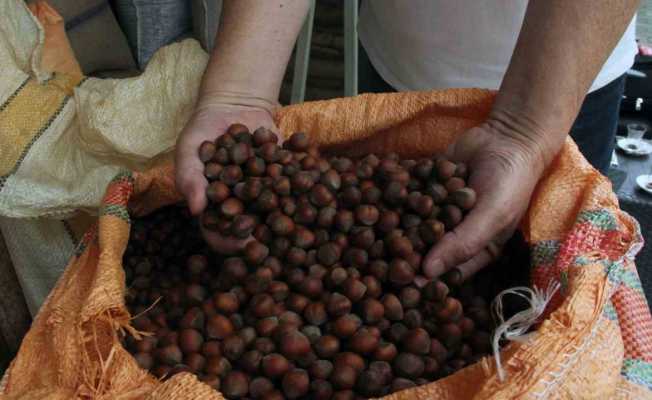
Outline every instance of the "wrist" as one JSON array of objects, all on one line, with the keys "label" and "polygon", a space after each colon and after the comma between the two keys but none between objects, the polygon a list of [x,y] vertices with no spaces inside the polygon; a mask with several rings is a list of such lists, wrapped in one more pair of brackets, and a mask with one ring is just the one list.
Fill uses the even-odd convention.
[{"label": "wrist", "polygon": [[515,112],[497,107],[494,107],[484,125],[491,133],[500,139],[509,143],[522,154],[530,160],[530,165],[541,173],[550,164],[561,149],[565,141],[566,133],[559,131],[555,131],[538,123],[533,119]]},{"label": "wrist", "polygon": [[236,109],[244,109],[264,111],[273,117],[276,111],[280,108],[280,104],[276,101],[266,97],[257,96],[246,92],[225,90],[214,90],[201,93],[197,101],[196,108],[196,112],[217,107],[232,107]]}]

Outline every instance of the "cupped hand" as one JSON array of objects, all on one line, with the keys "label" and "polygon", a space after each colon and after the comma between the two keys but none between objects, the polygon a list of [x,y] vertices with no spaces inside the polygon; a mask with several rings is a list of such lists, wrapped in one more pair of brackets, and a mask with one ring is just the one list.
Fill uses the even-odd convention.
[{"label": "cupped hand", "polygon": [[510,238],[526,211],[536,185],[545,168],[546,157],[541,146],[521,135],[503,132],[489,122],[465,132],[454,144],[449,147],[447,154],[453,161],[466,163],[470,172],[468,184],[477,193],[477,201],[474,208],[468,213],[460,224],[451,231],[446,233],[425,257],[423,265],[424,274],[431,279],[457,267],[465,279],[487,265],[496,257],[504,243]]},{"label": "cupped hand", "polygon": [[[175,157],[175,181],[177,189],[186,199],[190,210],[193,215],[200,215],[207,205],[206,190],[208,182],[204,175],[204,165],[199,158],[198,150],[202,142],[207,140],[212,141],[226,132],[229,126],[235,123],[241,123],[248,127],[252,132],[259,127],[264,127],[278,133],[278,131],[269,112],[261,108],[223,104],[213,104],[209,105],[200,105],[181,133],[177,141]],[[247,241],[224,237],[217,233],[202,228],[202,232],[206,241],[212,249],[223,254],[232,254],[242,249]]]}]

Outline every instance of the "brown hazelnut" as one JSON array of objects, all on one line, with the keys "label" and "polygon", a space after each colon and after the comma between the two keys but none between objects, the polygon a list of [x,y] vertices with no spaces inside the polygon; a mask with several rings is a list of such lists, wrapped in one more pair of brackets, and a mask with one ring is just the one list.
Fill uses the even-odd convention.
[{"label": "brown hazelnut", "polygon": [[340,199],[343,204],[348,207],[354,207],[361,203],[362,197],[362,193],[358,187],[351,185],[353,186],[346,186],[342,191],[340,195]]},{"label": "brown hazelnut", "polygon": [[231,321],[227,318],[221,315],[217,314],[209,318],[206,324],[206,334],[208,338],[215,339],[224,339],[234,333],[234,327]]},{"label": "brown hazelnut", "polygon": [[447,297],[443,303],[439,303],[435,305],[434,309],[435,315],[440,321],[446,322],[451,321],[455,321],[459,320],[462,316],[463,311],[461,303],[456,299],[452,297]]},{"label": "brown hazelnut", "polygon": [[310,398],[317,400],[330,400],[333,395],[333,389],[331,383],[325,380],[317,379],[311,382],[310,387]]},{"label": "brown hazelnut", "polygon": [[328,304],[328,313],[334,317],[338,317],[347,314],[351,311],[352,304],[350,300],[345,296],[339,293],[335,292],[330,297]]},{"label": "brown hazelnut", "polygon": [[421,328],[415,328],[417,329],[412,329],[405,333],[402,339],[402,345],[405,350],[411,353],[425,355],[430,352],[430,348],[431,340],[428,334],[425,329]]},{"label": "brown hazelnut", "polygon": [[385,261],[381,260],[374,260],[369,264],[368,269],[368,273],[373,276],[380,281],[382,282],[386,281],[388,269],[388,265]]},{"label": "brown hazelnut", "polygon": [[383,318],[384,314],[384,309],[383,304],[379,301],[375,299],[371,298],[364,299],[361,304],[361,316],[364,322],[368,324],[375,324]]},{"label": "brown hazelnut", "polygon": [[365,296],[367,289],[365,285],[359,280],[352,277],[349,277],[344,281],[343,286],[343,294],[347,297],[353,302],[357,302]]},{"label": "brown hazelnut", "polygon": [[257,198],[255,202],[255,207],[258,211],[263,212],[268,212],[277,209],[279,205],[278,198],[275,193],[268,189],[264,189]]},{"label": "brown hazelnut", "polygon": [[414,250],[412,244],[409,239],[403,236],[391,236],[387,241],[387,247],[392,255],[404,258],[413,253]]},{"label": "brown hazelnut", "polygon": [[436,171],[437,176],[440,181],[446,181],[451,178],[454,174],[457,168],[456,164],[452,162],[442,158],[442,159],[437,160],[435,165]]},{"label": "brown hazelnut", "polygon": [[160,348],[156,351],[156,356],[157,360],[161,363],[169,366],[173,366],[178,364],[182,362],[183,354],[179,347],[175,345],[169,345],[164,347]]},{"label": "brown hazelnut", "polygon": [[359,393],[363,394],[365,396],[372,397],[377,396],[381,394],[384,386],[382,380],[380,371],[370,370],[364,370],[360,375],[357,382],[356,387]]},{"label": "brown hazelnut", "polygon": [[232,293],[228,292],[223,292],[214,294],[213,301],[215,306],[218,311],[225,314],[231,314],[235,312],[239,309],[239,301],[236,295]]},{"label": "brown hazelnut", "polygon": [[388,273],[388,280],[392,283],[399,286],[404,286],[409,284],[413,281],[415,277],[415,273],[413,268],[408,262],[404,260],[399,258],[394,258],[391,262],[389,266]]},{"label": "brown hazelnut", "polygon": [[[311,301],[305,296],[295,293],[291,293],[286,302],[286,306],[288,309],[297,313],[303,313],[303,311]],[[300,270],[294,270],[297,271],[302,271]],[[304,280],[302,279],[300,282]]]},{"label": "brown hazelnut", "polygon": [[187,311],[179,322],[179,327],[183,329],[187,328],[191,328],[199,330],[203,329],[205,320],[205,315],[199,307],[193,307]]},{"label": "brown hazelnut", "polygon": [[189,353],[184,358],[184,364],[187,365],[191,372],[196,373],[200,372],[203,370],[206,363],[206,359],[201,354],[197,353]]},{"label": "brown hazelnut", "polygon": [[203,343],[201,351],[201,354],[205,356],[206,357],[218,357],[222,355],[221,344],[221,342],[213,340],[214,341],[207,341]]},{"label": "brown hazelnut", "polygon": [[220,204],[219,209],[222,215],[228,219],[232,219],[239,215],[243,213],[244,209],[243,203],[237,198],[232,197],[227,199]]},{"label": "brown hazelnut", "polygon": [[463,217],[460,208],[454,205],[449,205],[444,206],[442,210],[443,214],[442,216],[442,220],[444,223],[447,230],[451,230],[457,226],[461,222]]},{"label": "brown hazelnut", "polygon": [[216,163],[212,162],[210,162],[204,166],[204,175],[207,179],[212,180],[219,178],[220,174],[224,168],[221,164]]},{"label": "brown hazelnut", "polygon": [[332,329],[334,334],[341,338],[346,338],[351,336],[358,330],[362,323],[362,321],[356,315],[352,314],[346,314],[336,319],[333,323]]},{"label": "brown hazelnut", "polygon": [[286,236],[291,234],[295,230],[295,225],[293,220],[287,216],[280,214],[274,216],[274,218],[269,218],[268,225],[273,233],[280,236]]},{"label": "brown hazelnut", "polygon": [[230,372],[232,368],[231,364],[226,358],[217,356],[219,357],[207,357],[205,368],[204,370],[206,374],[218,376],[222,378],[226,376]]},{"label": "brown hazelnut", "polygon": [[258,337],[254,342],[254,343],[253,347],[264,355],[266,355],[274,352],[276,347],[272,339],[271,339],[267,337]]},{"label": "brown hazelnut", "polygon": [[377,349],[379,342],[379,337],[371,333],[365,328],[360,328],[349,340],[349,345],[350,349],[360,354],[368,354],[373,352]]},{"label": "brown hazelnut", "polygon": [[[476,201],[476,194],[474,190],[470,188],[466,187],[454,191],[450,193],[448,200],[459,207],[464,210],[470,210],[475,205]],[[457,179],[456,177],[452,179]]]},{"label": "brown hazelnut", "polygon": [[392,321],[399,321],[403,319],[404,313],[403,306],[397,296],[390,293],[385,295],[382,299],[382,303],[384,308],[384,316]]},{"label": "brown hazelnut", "polygon": [[263,356],[259,351],[255,350],[251,350],[244,353],[239,361],[239,365],[241,369],[250,374],[255,374],[258,372]]},{"label": "brown hazelnut", "polygon": [[339,389],[350,389],[354,387],[358,375],[358,371],[349,365],[336,363],[331,374],[330,380],[335,387]]},{"label": "brown hazelnut", "polygon": [[139,367],[146,370],[151,370],[154,365],[154,359],[150,353],[148,352],[140,352],[133,355],[133,356],[137,363]]},{"label": "brown hazelnut", "polygon": [[269,294],[265,293],[259,293],[252,297],[249,306],[253,313],[257,318],[264,318],[269,317],[273,315],[274,307],[275,303],[273,299]]},{"label": "brown hazelnut", "polygon": [[279,348],[282,354],[291,359],[295,359],[300,357],[304,355],[310,351],[310,343],[307,337],[298,331],[294,330],[287,333],[281,337],[280,342]]},{"label": "brown hazelnut", "polygon": [[223,340],[223,353],[225,357],[231,361],[236,361],[241,357],[244,352],[246,345],[244,339],[238,335],[232,335]]},{"label": "brown hazelnut", "polygon": [[339,352],[340,347],[340,343],[338,338],[334,336],[330,335],[325,335],[318,339],[314,346],[315,351],[318,356],[324,358],[330,358]]},{"label": "brown hazelnut", "polygon": [[311,144],[309,137],[305,133],[301,132],[294,132],[291,136],[287,142],[286,142],[289,149],[298,152],[302,152],[307,151]]},{"label": "brown hazelnut", "polygon": [[285,374],[283,377],[282,382],[283,391],[286,397],[290,399],[295,399],[303,396],[307,394],[309,390],[310,382],[308,374],[305,370],[301,369],[293,369]]},{"label": "brown hazelnut", "polygon": [[[246,161],[245,168],[248,175],[253,176],[261,176],[265,174],[267,167],[266,163],[262,158],[258,157],[253,157]],[[254,199],[258,196],[252,196],[251,194],[247,194],[249,199]],[[256,193],[260,194],[260,190]],[[250,189],[246,191],[249,192]]]},{"label": "brown hazelnut", "polygon": [[228,198],[230,194],[230,191],[227,185],[219,181],[214,181],[209,184],[206,190],[206,195],[209,201],[216,203],[220,203]]},{"label": "brown hazelnut", "polygon": [[229,155],[231,160],[234,164],[239,165],[245,163],[252,155],[251,147],[246,143],[237,143],[229,149]]},{"label": "brown hazelnut", "polygon": [[405,334],[409,330],[404,324],[399,322],[400,323],[395,323],[391,325],[386,335],[387,339],[394,343],[399,343],[402,339]]},{"label": "brown hazelnut", "polygon": [[329,189],[325,185],[321,184],[316,184],[311,188],[310,193],[310,200],[315,206],[320,207],[324,207],[329,205],[335,199],[333,195]]},{"label": "brown hazelnut", "polygon": [[446,181],[445,186],[448,192],[452,194],[454,192],[462,189],[466,187],[466,182],[462,179],[458,177],[452,177]]},{"label": "brown hazelnut", "polygon": [[396,356],[398,352],[396,347],[393,343],[385,342],[381,341],[375,351],[373,355],[374,359],[381,361],[391,362]]},{"label": "brown hazelnut", "polygon": [[399,296],[404,309],[415,308],[419,306],[421,299],[421,291],[416,288],[412,286],[410,286],[402,289]]},{"label": "brown hazelnut", "polygon": [[397,378],[392,381],[392,382],[390,390],[392,392],[396,392],[415,387],[417,386],[414,382],[408,379],[402,378]]},{"label": "brown hazelnut", "polygon": [[341,249],[337,244],[329,242],[324,244],[320,246],[317,252],[317,258],[320,263],[328,267],[334,265],[340,259],[341,255]]},{"label": "brown hazelnut", "polygon": [[423,325],[423,316],[421,312],[417,309],[410,309],[405,312],[403,322],[408,328],[412,329],[420,327]]},{"label": "brown hazelnut", "polygon": [[230,371],[225,377],[221,383],[221,390],[226,397],[230,399],[235,399],[242,398],[246,396],[249,390],[249,384],[247,375],[242,372],[238,371]]},{"label": "brown hazelnut", "polygon": [[272,143],[276,143],[278,140],[277,136],[269,129],[262,127],[260,127],[254,131],[252,137],[252,141],[254,145],[259,146],[263,145],[263,144],[271,142]]},{"label": "brown hazelnut", "polygon": [[274,300],[278,302],[284,301],[288,297],[289,291],[289,287],[285,282],[277,281],[272,281],[269,285],[267,290]]},{"label": "brown hazelnut", "polygon": [[186,302],[190,305],[201,305],[206,296],[206,289],[202,286],[198,284],[191,284],[186,287],[184,295]]},{"label": "brown hazelnut", "polygon": [[202,142],[199,148],[199,157],[201,162],[205,163],[211,160],[215,154],[216,150],[216,148],[215,143],[214,143],[210,141],[205,141],[203,142]]},{"label": "brown hazelnut", "polygon": [[265,375],[270,378],[275,378],[283,376],[290,368],[290,363],[283,355],[275,353],[267,355],[263,357],[261,364],[262,370]]},{"label": "brown hazelnut", "polygon": [[419,377],[423,374],[425,367],[424,363],[422,358],[416,355],[409,353],[401,353],[393,360],[393,368],[396,374],[402,377],[414,379]]},{"label": "brown hazelnut", "polygon": [[317,326],[324,324],[327,321],[328,317],[324,304],[320,302],[308,304],[304,310],[303,314],[305,319],[309,324]]},{"label": "brown hazelnut", "polygon": [[268,379],[264,377],[257,377],[252,379],[249,385],[249,393],[252,399],[262,399],[267,394],[274,390],[274,384]]},{"label": "brown hazelnut", "polygon": [[459,322],[460,330],[462,331],[462,335],[465,339],[469,337],[474,333],[475,329],[475,324],[472,319],[471,319],[467,317],[462,317]]},{"label": "brown hazelnut", "polygon": [[312,378],[318,380],[327,380],[331,373],[333,369],[333,365],[330,361],[326,360],[316,360],[309,368],[309,373]]}]

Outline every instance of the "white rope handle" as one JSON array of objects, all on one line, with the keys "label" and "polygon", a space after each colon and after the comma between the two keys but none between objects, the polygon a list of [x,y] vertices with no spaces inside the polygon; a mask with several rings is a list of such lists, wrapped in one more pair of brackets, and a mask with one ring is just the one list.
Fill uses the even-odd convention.
[{"label": "white rope handle", "polygon": [[[499,341],[502,339],[513,341],[523,342],[529,339],[534,333],[526,333],[529,328],[534,324],[543,313],[547,305],[550,300],[560,287],[559,282],[551,282],[547,290],[543,291],[536,287],[533,289],[526,287],[517,287],[505,290],[498,294],[493,302],[493,312],[498,322],[492,338],[492,346],[498,374],[500,381],[503,382],[505,378],[505,372],[502,367],[499,348]],[[511,294],[524,298],[529,304],[528,308],[517,313],[506,321],[504,320],[503,309],[503,296]]]}]

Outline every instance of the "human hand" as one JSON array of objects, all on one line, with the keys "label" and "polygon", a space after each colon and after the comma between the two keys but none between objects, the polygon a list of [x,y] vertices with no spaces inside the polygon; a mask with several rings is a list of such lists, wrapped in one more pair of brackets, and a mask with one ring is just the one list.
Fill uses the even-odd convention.
[{"label": "human hand", "polygon": [[[192,215],[200,215],[207,206],[206,189],[209,183],[204,175],[204,164],[199,158],[199,148],[202,142],[207,140],[212,141],[226,132],[229,126],[235,123],[242,123],[252,131],[262,126],[278,133],[278,131],[269,112],[262,108],[224,104],[211,104],[209,105],[200,105],[195,113],[188,122],[178,138],[175,156],[175,180],[176,186],[186,199]],[[223,254],[232,254],[242,249],[247,241],[224,237],[218,233],[204,229],[201,223],[200,224],[203,236],[212,249]]]},{"label": "human hand", "polygon": [[523,135],[507,132],[499,125],[488,122],[463,133],[458,140],[449,147],[447,154],[452,161],[467,163],[470,174],[467,184],[477,193],[477,201],[474,207],[457,227],[445,234],[426,256],[423,263],[423,270],[427,277],[434,278],[456,267],[461,273],[463,281],[495,259],[503,245],[512,235],[528,207],[531,196],[538,181],[551,157],[545,146]]}]

